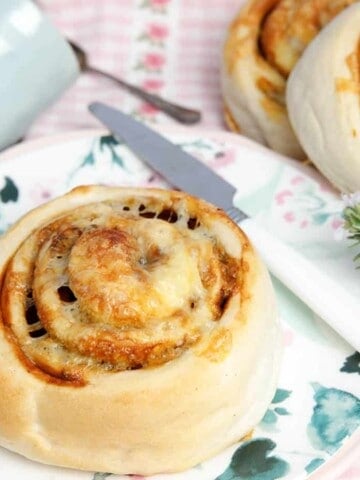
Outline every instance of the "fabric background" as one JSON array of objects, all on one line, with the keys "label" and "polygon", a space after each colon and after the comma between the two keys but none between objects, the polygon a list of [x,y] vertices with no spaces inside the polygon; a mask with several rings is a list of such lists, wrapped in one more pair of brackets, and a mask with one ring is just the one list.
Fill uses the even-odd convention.
[{"label": "fabric background", "polygon": [[[197,126],[205,127],[225,128],[223,124],[219,80],[219,70],[221,49],[227,26],[239,8],[239,0],[44,0],[37,2],[47,13],[65,36],[81,45],[88,54],[90,63],[177,103],[202,110],[202,123]],[[107,102],[128,112],[135,113],[149,121],[174,123],[174,121],[133,97],[111,81],[95,74],[84,73],[78,79],[75,85],[67,91],[59,101],[37,120],[28,133],[31,137],[99,125],[87,112],[88,103],[95,100]]]}]

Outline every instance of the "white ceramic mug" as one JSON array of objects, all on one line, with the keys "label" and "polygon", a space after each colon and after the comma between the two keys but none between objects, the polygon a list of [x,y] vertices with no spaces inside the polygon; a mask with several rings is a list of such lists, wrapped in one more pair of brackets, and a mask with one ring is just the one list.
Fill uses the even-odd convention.
[{"label": "white ceramic mug", "polygon": [[0,0],[0,151],[22,138],[33,121],[43,110],[54,102],[71,84],[79,74],[79,67],[76,58],[69,45],[49,20],[31,0]]}]

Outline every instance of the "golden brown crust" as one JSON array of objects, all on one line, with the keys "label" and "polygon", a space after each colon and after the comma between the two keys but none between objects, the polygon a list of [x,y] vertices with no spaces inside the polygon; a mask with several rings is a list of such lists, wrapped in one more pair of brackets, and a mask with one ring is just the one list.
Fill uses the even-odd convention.
[{"label": "golden brown crust", "polygon": [[360,2],[354,2],[354,4],[343,10],[316,37],[307,48],[291,73],[287,87],[287,103],[292,124],[309,157],[322,174],[337,188],[345,193],[360,190],[359,136],[360,126],[359,114],[360,108],[360,63],[359,59],[360,15]]},{"label": "golden brown crust", "polygon": [[241,129],[240,128],[236,122],[229,108],[225,105],[224,106],[224,119],[227,126],[230,130],[236,133],[241,133]]},{"label": "golden brown crust", "polygon": [[[6,270],[3,284],[2,309],[5,323],[10,327],[15,326],[14,335],[20,346],[24,345],[26,355],[36,366],[39,349],[45,348],[49,355],[50,344],[53,353],[47,366],[43,355],[40,360],[41,368],[48,372],[59,370],[59,348],[66,359],[60,371],[66,372],[70,357],[80,364],[77,372],[71,367],[72,376],[81,377],[85,367],[119,370],[160,365],[177,357],[198,340],[202,329],[209,327],[208,321],[217,321],[223,313],[227,301],[235,294],[241,273],[239,261],[229,256],[206,226],[206,216],[217,212],[209,206],[191,212],[198,218],[197,228],[188,228],[189,216],[185,218],[186,201],[173,199],[165,204],[152,202],[150,211],[145,197],[139,207],[128,210],[127,198],[115,203],[106,202],[77,208],[42,227],[25,240]],[[23,325],[19,324],[19,310],[24,314]],[[154,218],[143,218],[146,212],[155,214]],[[20,275],[26,268],[28,276]]]},{"label": "golden brown crust", "polygon": [[331,21],[336,15],[357,0],[305,0],[301,2],[294,0],[249,0],[241,10],[230,26],[224,50],[224,63],[222,75],[223,94],[228,108],[233,118],[229,125],[235,125],[246,135],[280,152],[295,158],[303,159],[304,154],[289,124],[285,102],[286,81],[305,48],[325,25]]},{"label": "golden brown crust", "polygon": [[304,0],[300,3],[293,0],[280,0],[274,10],[266,17],[260,38],[261,47],[268,62],[271,64],[287,78],[306,47],[323,27],[328,23],[340,12],[357,0]]},{"label": "golden brown crust", "polygon": [[[93,186],[79,188],[31,212],[12,227],[0,241],[1,300],[0,319],[0,356],[6,360],[0,364],[0,383],[3,394],[0,399],[0,444],[40,461],[90,470],[150,474],[185,469],[216,453],[248,432],[262,416],[273,393],[277,376],[280,345],[274,298],[268,275],[243,233],[223,212],[204,202],[179,192],[145,189],[120,189]],[[224,398],[215,393],[221,382]],[[169,448],[169,437],[176,443]],[[220,423],[217,414],[224,410]]]}]

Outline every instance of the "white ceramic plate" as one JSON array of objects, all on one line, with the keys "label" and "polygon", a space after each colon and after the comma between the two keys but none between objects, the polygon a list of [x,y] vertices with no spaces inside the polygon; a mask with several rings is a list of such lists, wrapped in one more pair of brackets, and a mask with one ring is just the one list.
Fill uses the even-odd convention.
[{"label": "white ceramic plate", "polygon": [[[320,466],[319,472],[337,464],[331,457],[342,448],[351,451],[359,438],[357,428],[360,424],[360,355],[356,353],[281,284],[274,280],[284,327],[285,356],[277,392],[265,416],[251,438],[203,464],[180,474],[151,477],[158,480],[296,480],[305,479]],[[243,138],[231,134],[165,130],[164,134],[216,170],[240,189],[236,200],[239,206],[258,218],[265,226],[296,248],[330,274],[336,274],[354,295],[360,295],[359,271],[355,270],[352,260],[353,253],[344,239],[339,239],[341,200],[311,169],[298,168],[278,155]],[[119,145],[109,134],[91,131],[37,141],[15,147],[2,155],[0,165],[0,230],[4,231],[12,222],[29,209],[80,184],[99,183],[113,185],[167,186],[165,182],[137,159],[124,145]],[[107,473],[80,472],[37,464],[0,448],[0,477],[9,480],[60,480],[121,478]]]}]

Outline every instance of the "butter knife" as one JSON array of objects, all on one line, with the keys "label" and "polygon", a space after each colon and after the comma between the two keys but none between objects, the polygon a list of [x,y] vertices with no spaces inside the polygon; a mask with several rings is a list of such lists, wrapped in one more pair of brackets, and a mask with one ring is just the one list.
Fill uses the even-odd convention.
[{"label": "butter knife", "polygon": [[304,257],[274,236],[233,204],[236,188],[218,175],[204,164],[153,130],[129,116],[109,106],[96,102],[89,106],[90,111],[110,130],[115,137],[124,142],[139,158],[164,177],[172,185],[201,198],[223,209],[242,229],[246,233],[273,275],[304,302],[355,349],[360,351],[360,302],[346,291],[341,284],[325,274]]}]

